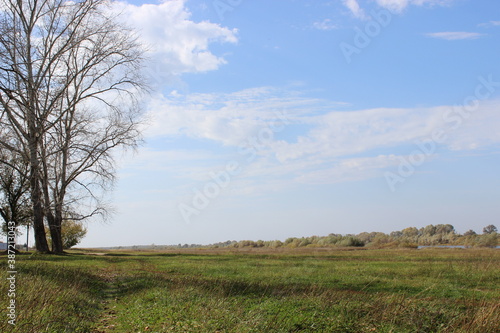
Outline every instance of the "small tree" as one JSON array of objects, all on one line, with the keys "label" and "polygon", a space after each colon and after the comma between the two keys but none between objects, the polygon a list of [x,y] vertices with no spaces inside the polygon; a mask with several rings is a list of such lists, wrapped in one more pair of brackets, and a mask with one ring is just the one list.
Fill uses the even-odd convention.
[{"label": "small tree", "polygon": [[470,229],[464,233],[463,236],[476,236],[477,234],[476,232],[471,229]]},{"label": "small tree", "polygon": [[63,248],[68,249],[78,244],[86,236],[87,230],[82,224],[71,220],[67,220],[62,223],[62,230]]},{"label": "small tree", "polygon": [[483,234],[489,234],[496,233],[497,231],[497,227],[493,225],[489,225],[483,228]]},{"label": "small tree", "polygon": [[[63,220],[61,229],[63,248],[68,249],[76,245],[81,242],[81,240],[86,236],[87,230],[81,222],[65,219],[67,220]],[[49,233],[49,240],[51,241]]]}]

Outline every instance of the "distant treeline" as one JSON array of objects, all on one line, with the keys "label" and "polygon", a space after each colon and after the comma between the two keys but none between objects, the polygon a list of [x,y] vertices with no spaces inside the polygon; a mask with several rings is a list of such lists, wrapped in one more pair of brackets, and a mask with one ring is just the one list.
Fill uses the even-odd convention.
[{"label": "distant treeline", "polygon": [[[344,235],[331,233],[327,236],[316,236],[296,238],[297,237],[288,238],[283,242],[279,240],[267,241],[260,240],[256,241],[249,240],[235,241],[229,241],[213,244],[208,247],[215,248],[227,247],[240,248],[255,248],[264,247],[273,248],[286,247],[290,248],[307,247],[367,247],[384,248],[401,247],[414,248],[421,246],[460,245],[474,247],[494,247],[498,245],[500,236],[497,232],[497,228],[492,225],[485,227],[482,234],[478,234],[472,230],[469,230],[463,234],[457,233],[452,225],[448,224],[442,224],[434,225],[430,224],[423,228],[409,227],[399,231],[394,231],[388,234],[381,232],[363,232],[356,235],[352,234]],[[184,244],[183,247],[191,247]]]},{"label": "distant treeline", "polygon": [[297,238],[293,237],[289,238],[284,241],[276,240],[267,241],[259,240],[255,241],[251,240],[243,240],[239,241],[231,240],[208,245],[195,244],[128,246],[112,247],[107,249],[132,249],[137,250],[160,249],[197,248],[289,248],[312,247],[360,247],[383,248],[395,248],[399,247],[408,248],[415,248],[422,246],[459,245],[470,247],[494,247],[500,244],[499,240],[500,236],[497,229],[494,225],[489,225],[483,228],[483,234],[478,234],[472,230],[468,230],[463,235],[456,232],[454,226],[447,224],[442,224],[434,225],[430,224],[423,228],[409,227],[399,231],[394,231],[388,234],[381,232],[363,232],[359,234],[350,234],[344,235],[331,233],[327,236],[314,236]]}]

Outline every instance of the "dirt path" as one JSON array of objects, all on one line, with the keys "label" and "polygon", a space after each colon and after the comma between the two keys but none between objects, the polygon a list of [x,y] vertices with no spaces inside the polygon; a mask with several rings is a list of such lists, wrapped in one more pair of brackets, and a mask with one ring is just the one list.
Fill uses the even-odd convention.
[{"label": "dirt path", "polygon": [[92,332],[95,333],[102,333],[113,332],[116,326],[115,323],[116,317],[116,306],[119,299],[120,289],[120,285],[118,279],[119,275],[116,271],[112,269],[107,269],[101,273],[103,278],[106,282],[106,286],[103,292],[104,294],[102,305],[103,308],[101,316],[96,320],[96,326]]}]

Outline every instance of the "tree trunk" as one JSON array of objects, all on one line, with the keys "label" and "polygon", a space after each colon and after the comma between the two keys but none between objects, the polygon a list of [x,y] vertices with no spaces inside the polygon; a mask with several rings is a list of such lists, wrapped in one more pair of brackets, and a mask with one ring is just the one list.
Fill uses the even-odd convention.
[{"label": "tree trunk", "polygon": [[64,252],[63,249],[61,229],[61,222],[62,218],[58,218],[57,214],[57,212],[55,217],[52,212],[48,212],[47,215],[47,219],[49,226],[50,233],[52,242],[52,251],[56,254],[61,254]]},{"label": "tree trunk", "polygon": [[39,177],[39,163],[37,151],[38,142],[37,141],[36,136],[30,140],[30,176],[31,198],[33,209],[33,224],[35,243],[36,250],[42,253],[46,253],[50,252],[49,249],[44,226],[44,215],[42,201],[42,196]]},{"label": "tree trunk", "polygon": [[47,240],[43,221],[44,221],[43,207],[42,207],[40,186],[37,175],[36,176],[37,172],[33,170],[33,166],[31,169],[31,198],[33,206],[33,225],[35,242],[35,246],[37,251],[43,253],[48,253],[49,249]]},{"label": "tree trunk", "polygon": [[[46,159],[42,160],[43,175],[43,179],[42,184],[43,188],[45,215],[49,228],[51,240],[52,253],[60,254],[63,253],[63,249],[61,229],[62,213],[57,213],[62,210],[61,205],[58,200],[57,195],[54,196],[54,201],[51,205],[48,180],[49,180],[49,174],[47,166]],[[41,148],[42,155],[46,156],[45,150]]]}]

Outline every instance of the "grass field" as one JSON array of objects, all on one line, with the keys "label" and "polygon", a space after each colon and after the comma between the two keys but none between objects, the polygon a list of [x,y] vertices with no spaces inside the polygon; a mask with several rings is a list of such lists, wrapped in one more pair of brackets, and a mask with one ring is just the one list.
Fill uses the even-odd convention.
[{"label": "grass field", "polygon": [[[301,249],[281,251],[227,251],[189,250],[168,253],[148,252],[112,252],[93,254],[83,251],[73,251],[66,256],[17,255],[16,307],[17,323],[13,328],[4,315],[0,323],[0,332],[282,332],[500,332],[500,251],[493,249],[358,250],[353,251]],[[7,308],[8,282],[4,277],[0,289],[2,310]],[[1,265],[3,272],[8,271],[4,255]]]}]

